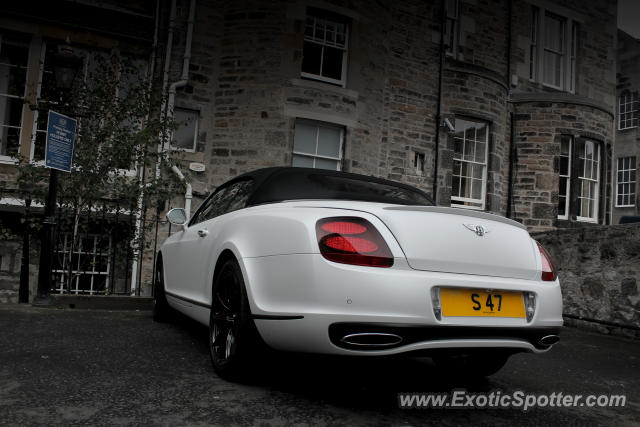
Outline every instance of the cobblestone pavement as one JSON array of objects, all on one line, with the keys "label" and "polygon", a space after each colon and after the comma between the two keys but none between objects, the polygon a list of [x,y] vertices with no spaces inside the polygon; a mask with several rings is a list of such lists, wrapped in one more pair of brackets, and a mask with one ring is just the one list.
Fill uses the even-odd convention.
[{"label": "cobblestone pavement", "polygon": [[[241,385],[218,379],[211,367],[208,353],[206,328],[180,317],[170,324],[154,324],[149,312],[45,309],[26,306],[2,306],[0,313],[0,425],[114,425],[230,425],[286,424],[411,425],[431,424],[444,425],[638,425],[640,421],[640,342],[565,328],[561,341],[551,352],[541,355],[520,354],[513,356],[504,369],[489,379],[478,382],[451,379],[446,373],[437,371],[428,358],[374,360],[369,358],[332,358],[277,354],[263,361],[257,375]],[[524,412],[520,409],[398,409],[398,392],[449,392],[457,389],[472,391],[510,393],[521,389],[524,393],[603,394],[625,394],[628,399],[624,408],[536,408]]]}]

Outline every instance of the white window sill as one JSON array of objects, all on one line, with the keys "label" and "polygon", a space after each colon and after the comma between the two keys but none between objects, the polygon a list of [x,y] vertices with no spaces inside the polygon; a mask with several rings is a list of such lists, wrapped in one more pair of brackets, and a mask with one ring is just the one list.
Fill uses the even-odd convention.
[{"label": "white window sill", "polygon": [[330,84],[335,85],[341,87],[346,87],[346,82],[343,78],[343,80],[338,80],[313,74],[302,72],[301,75],[302,78],[316,81]]},{"label": "white window sill", "polygon": [[581,217],[577,217],[576,220],[579,222],[592,223],[597,224],[599,219],[595,218]]},{"label": "white window sill", "polygon": [[466,209],[483,211],[484,210],[484,206],[472,206],[454,203],[452,200],[451,207],[460,208]]},{"label": "white window sill", "polygon": [[19,159],[8,156],[0,156],[0,164],[5,164],[14,165],[18,164],[18,160]]},{"label": "white window sill", "polygon": [[633,204],[629,205],[617,205],[613,206],[616,208],[633,208],[637,207]]}]

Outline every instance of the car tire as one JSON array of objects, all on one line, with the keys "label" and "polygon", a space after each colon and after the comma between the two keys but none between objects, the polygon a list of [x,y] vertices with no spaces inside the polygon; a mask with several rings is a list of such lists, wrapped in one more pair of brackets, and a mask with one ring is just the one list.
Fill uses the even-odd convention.
[{"label": "car tire", "polygon": [[156,272],[154,284],[153,301],[153,319],[154,321],[163,323],[171,320],[172,310],[168,303],[165,292],[164,281],[164,272],[161,258],[159,258],[156,264]]},{"label": "car tire", "polygon": [[209,334],[209,346],[211,359],[214,370],[220,377],[229,380],[238,380],[244,378],[251,366],[252,359],[259,353],[260,338],[254,323],[252,319],[242,273],[236,259],[228,259],[221,267],[214,280],[212,291],[212,300],[210,313]]},{"label": "car tire", "polygon": [[451,375],[457,376],[461,378],[480,378],[490,376],[496,373],[503,368],[509,358],[510,354],[501,352],[492,352],[478,351],[474,352],[461,354],[451,354],[441,355],[433,358],[436,366]]}]

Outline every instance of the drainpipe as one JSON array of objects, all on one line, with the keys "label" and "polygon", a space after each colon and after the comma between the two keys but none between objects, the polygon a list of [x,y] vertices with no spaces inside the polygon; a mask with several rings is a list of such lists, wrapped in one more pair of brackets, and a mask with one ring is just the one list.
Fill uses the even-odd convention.
[{"label": "drainpipe", "polygon": [[[509,167],[507,187],[507,200],[506,217],[511,219],[514,214],[512,205],[513,205],[514,169],[516,165],[515,129],[515,124],[514,115],[515,105],[511,104],[512,111],[509,112],[510,138]],[[511,92],[511,60],[512,38],[512,0],[508,0],[508,27],[507,50],[507,71],[506,82],[508,90],[507,96],[510,98]]]},{"label": "drainpipe", "polygon": [[[186,184],[185,201],[185,208],[186,217],[189,218],[190,216],[191,205],[192,195],[192,188],[191,184],[187,182]],[[177,175],[180,180],[184,182],[185,178],[183,174],[178,167],[174,165],[171,169]]]},{"label": "drainpipe", "polygon": [[[177,89],[186,86],[188,82],[193,30],[195,15],[196,0],[191,0],[188,20],[187,25],[187,32],[181,79],[173,83],[169,86],[168,97],[166,112],[167,117],[172,117],[175,101],[175,97]],[[182,181],[186,183],[185,200],[185,212],[188,219],[190,216],[192,193],[192,185],[186,181],[184,176],[177,166],[173,166],[171,169],[178,177]],[[172,14],[175,21],[175,0],[172,3]],[[166,72],[165,79],[168,75],[168,67],[165,67]],[[166,146],[161,149],[166,150]]]},{"label": "drainpipe", "polygon": [[442,0],[441,5],[441,20],[440,43],[440,53],[439,76],[438,88],[437,107],[436,118],[435,141],[434,166],[433,188],[432,193],[434,202],[437,206],[438,173],[439,167],[439,146],[440,130],[442,119],[441,115],[442,109],[442,99],[443,75],[445,58],[444,41],[444,30],[446,23],[446,1]]},{"label": "drainpipe", "polygon": [[518,166],[516,166],[516,157],[517,155],[515,142],[515,126],[514,113],[510,111],[510,144],[509,163],[509,167],[507,189],[507,204],[506,217],[513,219],[512,217],[514,213],[512,208],[513,202],[513,193],[514,179],[515,173],[514,168]]}]

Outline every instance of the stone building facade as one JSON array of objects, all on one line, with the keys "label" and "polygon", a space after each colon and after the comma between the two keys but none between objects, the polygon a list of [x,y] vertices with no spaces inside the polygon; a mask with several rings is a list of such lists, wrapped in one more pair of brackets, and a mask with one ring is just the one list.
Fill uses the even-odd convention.
[{"label": "stone building facade", "polygon": [[614,149],[614,172],[615,198],[613,204],[613,223],[617,224],[625,216],[640,216],[640,203],[638,199],[638,170],[640,162],[640,41],[620,30],[618,34],[617,63],[617,85],[616,90],[617,100],[616,133],[616,143]]},{"label": "stone building facade", "polygon": [[[37,40],[43,30],[60,40],[73,28],[72,43],[139,44],[146,49],[169,93],[172,114],[183,126],[178,129],[172,147],[181,161],[180,171],[192,180],[184,198],[172,199],[164,208],[183,206],[193,193],[193,207],[211,190],[233,176],[260,167],[288,165],[331,168],[407,182],[430,192],[438,205],[482,210],[517,219],[534,232],[611,221],[612,185],[611,179],[616,101],[616,0],[443,0],[439,1],[289,0],[260,1],[202,0],[177,0],[158,2],[94,2],[86,0],[77,3],[84,8],[97,7],[128,19],[139,16],[141,25],[128,26],[133,34],[108,28],[99,22],[87,30],[81,19],[46,19],[31,9],[2,15],[0,28],[23,29],[26,39]],[[31,129],[24,124],[20,152],[29,154]],[[11,183],[11,160],[7,158],[0,170],[4,186]],[[151,276],[153,258],[151,253],[143,264],[144,277]],[[30,122],[27,110],[22,123]],[[160,241],[169,230],[161,229]],[[72,2],[58,1],[69,8]]]},{"label": "stone building facade", "polygon": [[[263,3],[199,2],[194,37],[196,43],[191,58],[194,77],[184,93],[178,94],[177,103],[199,111],[200,144],[186,159],[203,162],[207,170],[194,176],[195,194],[206,192],[238,173],[264,166],[305,164],[318,153],[300,153],[298,143],[314,131],[333,130],[338,148],[322,166],[409,182],[431,193],[438,204],[489,211],[514,218],[536,231],[594,223],[605,224],[611,222],[611,176],[615,105],[616,33],[616,2],[493,0],[486,2],[460,0],[439,2],[345,2],[289,1]],[[336,47],[312,33],[322,24],[342,26],[346,31],[338,79],[325,78],[320,71],[307,72],[305,58],[318,54],[318,46]],[[213,19],[221,23],[213,28],[205,24]]]}]

